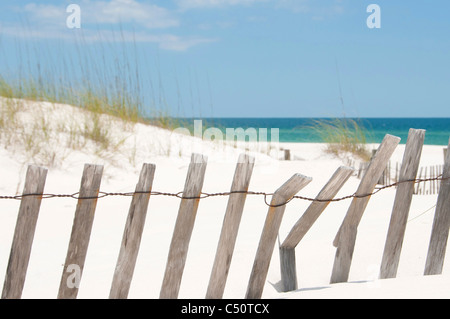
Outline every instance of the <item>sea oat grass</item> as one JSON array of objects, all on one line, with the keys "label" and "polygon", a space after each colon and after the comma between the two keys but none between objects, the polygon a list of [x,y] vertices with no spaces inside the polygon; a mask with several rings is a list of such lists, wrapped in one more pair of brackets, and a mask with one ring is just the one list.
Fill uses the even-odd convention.
[{"label": "sea oat grass", "polygon": [[326,119],[314,120],[311,128],[319,135],[323,142],[327,144],[326,151],[337,156],[341,156],[346,153],[353,154],[361,160],[366,161],[370,160],[371,154],[367,146],[367,132],[366,130],[360,121],[352,119],[340,118],[334,119]]}]

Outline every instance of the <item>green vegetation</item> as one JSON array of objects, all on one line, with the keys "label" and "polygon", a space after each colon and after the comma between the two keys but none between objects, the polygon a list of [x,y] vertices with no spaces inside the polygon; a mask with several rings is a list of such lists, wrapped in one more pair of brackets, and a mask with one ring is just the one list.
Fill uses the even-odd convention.
[{"label": "green vegetation", "polygon": [[[42,41],[24,41],[17,39],[12,48],[8,48],[0,38],[0,58],[2,65],[0,72],[0,98],[0,118],[0,144],[4,147],[25,156],[22,162],[33,161],[48,166],[58,165],[70,151],[83,149],[92,144],[97,155],[104,157],[118,151],[125,142],[124,137],[112,136],[111,127],[121,125],[121,130],[131,134],[135,123],[146,123],[169,129],[177,127],[181,124],[169,117],[168,107],[165,101],[163,84],[159,75],[157,86],[153,82],[147,61],[142,61],[135,43],[126,41],[121,34],[109,42],[89,43],[82,38],[74,38],[74,43],[59,41],[48,42]],[[50,113],[67,104],[81,108],[83,116],[56,118],[42,110],[31,109],[29,101],[48,102],[54,106]],[[6,53],[6,49],[14,51],[13,58],[19,61],[19,69],[10,69],[8,61],[12,56]],[[64,154],[57,153],[54,149],[55,144],[67,146]],[[160,87],[156,95],[153,87]]]},{"label": "green vegetation", "polygon": [[327,143],[327,152],[328,152],[337,156],[341,156],[346,153],[350,153],[362,160],[366,161],[370,160],[371,154],[366,145],[367,137],[367,132],[361,122],[353,119],[341,118],[337,118],[335,119],[328,119],[314,120],[312,127],[321,138],[323,142]]}]

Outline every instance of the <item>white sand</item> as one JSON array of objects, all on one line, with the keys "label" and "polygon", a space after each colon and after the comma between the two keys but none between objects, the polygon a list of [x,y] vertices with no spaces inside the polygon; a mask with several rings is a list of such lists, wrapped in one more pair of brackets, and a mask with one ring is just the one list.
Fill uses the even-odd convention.
[{"label": "white sand", "polygon": [[[395,194],[395,187],[383,191],[372,197],[360,224],[348,283],[329,285],[335,252],[332,241],[347,211],[350,200],[330,204],[296,249],[299,291],[287,293],[279,293],[280,277],[278,248],[275,248],[262,298],[450,298],[450,263],[444,264],[443,276],[423,276],[424,267],[434,213],[434,208],[422,214],[436,204],[437,195],[414,196],[404,242],[397,279],[377,280],[378,272]],[[128,137],[121,152],[110,152],[108,161],[92,154],[90,143],[78,151],[64,153],[64,160],[55,167],[50,167],[44,193],[73,193],[79,190],[82,171],[85,163],[105,164],[105,171],[100,190],[108,192],[125,192],[134,190],[142,163],[147,162],[156,164],[156,172],[152,190],[173,193],[182,191],[192,150],[206,154],[209,158],[203,190],[209,193],[229,191],[240,149],[219,147],[216,143],[192,144],[192,138],[173,134],[164,130],[139,124],[122,132],[122,126],[111,123],[111,133]],[[56,298],[71,230],[76,205],[76,199],[43,199],[22,298]],[[108,298],[131,197],[108,197],[98,201],[87,258],[79,291],[78,298]],[[131,288],[128,298],[158,298],[165,269],[168,252],[180,200],[170,197],[153,196],[150,200],[147,218]],[[314,198],[337,168],[344,162],[323,152],[324,144],[286,144],[281,146],[291,150],[294,161],[278,161],[266,155],[258,155],[249,190],[272,193],[296,172],[312,177],[313,181],[298,194]],[[179,298],[204,298],[208,283],[227,202],[227,197],[201,199],[179,294]],[[244,298],[255,254],[268,208],[260,196],[248,195],[225,291],[224,298]],[[13,195],[22,191],[26,168],[19,150],[0,148],[0,195]],[[0,200],[0,282],[4,281],[17,214],[20,202],[13,200]],[[295,199],[287,207],[279,235],[282,241],[310,203]],[[76,121],[82,112],[71,107],[39,103],[32,106],[41,109],[49,118],[56,116],[69,117]],[[421,166],[443,164],[442,146],[424,146]],[[349,195],[355,192],[360,180],[353,175],[337,196]],[[399,145],[392,159],[393,163],[402,160],[404,145]]]}]

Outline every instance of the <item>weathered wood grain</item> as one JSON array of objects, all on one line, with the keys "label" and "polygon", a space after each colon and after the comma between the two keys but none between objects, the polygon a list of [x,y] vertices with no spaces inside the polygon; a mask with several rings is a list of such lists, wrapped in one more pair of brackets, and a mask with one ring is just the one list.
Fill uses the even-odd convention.
[{"label": "weathered wood grain", "polygon": [[160,299],[177,299],[179,291],[188,251],[190,239],[192,234],[199,202],[199,199],[189,199],[189,197],[200,197],[204,179],[207,161],[207,157],[199,154],[193,154],[191,160],[184,188],[183,197],[188,197],[181,200],[177,218],[171,243],[164,277],[160,293]]},{"label": "weathered wood grain", "polygon": [[414,189],[414,182],[405,183],[404,181],[416,179],[419,166],[425,135],[425,130],[410,129],[406,145],[399,177],[399,182],[404,182],[398,185],[395,198],[385,246],[381,263],[380,274],[380,279],[391,278],[395,278],[397,273],[403,241]]},{"label": "weathered wood grain", "polygon": [[[223,297],[226,282],[232,258],[237,236],[246,198],[247,193],[235,193],[230,195],[227,206],[214,262],[206,295],[206,299],[219,299]],[[254,158],[245,154],[241,154],[237,164],[231,188],[231,191],[248,191],[250,181],[254,165]]]},{"label": "weathered wood grain", "polygon": [[[103,170],[103,166],[99,165],[85,164],[83,172],[78,200],[67,254],[61,279],[58,295],[58,299],[74,299],[77,297],[79,285],[83,270],[87,253],[95,212]],[[72,271],[79,272],[73,275]]]},{"label": "weathered wood grain", "polygon": [[122,242],[118,258],[109,297],[111,299],[127,299],[133,275],[138,254],[146,218],[151,191],[156,167],[152,164],[144,164],[142,168],[138,182],[133,196],[128,215],[123,235]]},{"label": "weathered wood grain", "polygon": [[355,170],[352,168],[342,166],[344,167],[339,167],[327,183],[315,198],[316,201],[312,202],[305,212],[293,227],[286,238],[280,246],[280,255],[281,275],[284,291],[290,291],[298,289],[295,261],[295,248],[303,238],[313,225],[328,205],[329,205],[330,201],[322,201],[324,200],[333,199]]},{"label": "weathered wood grain", "polygon": [[330,201],[324,201],[322,200],[333,199],[355,170],[352,168],[343,166],[338,168],[330,179],[315,198],[316,201],[312,202],[305,212],[293,227],[281,245],[284,248],[295,248],[306,234],[325,209],[329,205]]},{"label": "weathered wood grain", "polygon": [[23,195],[33,194],[33,196],[26,196],[22,198],[17,219],[12,245],[2,293],[2,298],[7,299],[17,299],[21,298],[26,276],[29,261],[36,227],[47,173],[47,169],[30,165],[27,170],[24,188]]},{"label": "weathered wood grain", "polygon": [[[333,243],[337,248],[331,279],[331,283],[346,282],[349,274],[357,232],[357,228],[371,196],[364,196],[372,193],[378,181],[395,149],[400,141],[400,138],[390,135],[386,135],[373,158],[360,183],[355,195],[360,197],[354,197],[352,201],[342,224],[337,234]],[[343,234],[344,230],[350,233]]]},{"label": "weathered wood grain", "polygon": [[298,284],[296,268],[296,259],[295,248],[292,248],[280,246],[279,248],[281,277],[282,289],[283,292],[293,291],[298,289]]},{"label": "weathered wood grain", "polygon": [[[246,294],[246,299],[257,299],[261,298],[270,263],[271,258],[278,233],[286,207],[286,205],[275,207],[270,207],[267,215],[254,262]],[[295,174],[275,192],[271,201],[271,205],[280,205],[287,202],[290,199],[309,183],[313,179],[299,174]]]},{"label": "weathered wood grain", "polygon": [[[447,178],[450,178],[450,152],[447,152],[445,160],[442,178],[444,179],[441,182],[432,229],[430,241],[427,256],[424,274],[427,275],[434,275],[441,274],[443,268],[449,232],[450,226],[450,180]],[[450,148],[450,140],[449,144],[448,148]]]}]

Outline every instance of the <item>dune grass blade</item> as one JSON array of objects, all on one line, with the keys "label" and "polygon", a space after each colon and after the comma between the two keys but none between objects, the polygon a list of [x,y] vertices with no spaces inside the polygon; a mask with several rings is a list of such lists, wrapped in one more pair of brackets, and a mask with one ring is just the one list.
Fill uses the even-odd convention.
[{"label": "dune grass blade", "polygon": [[327,152],[331,153],[337,156],[341,156],[345,153],[350,153],[365,161],[369,160],[371,155],[367,147],[367,132],[362,123],[358,120],[343,118],[337,118],[333,119],[326,119],[314,120],[310,127],[316,132],[323,142],[327,144]]}]

